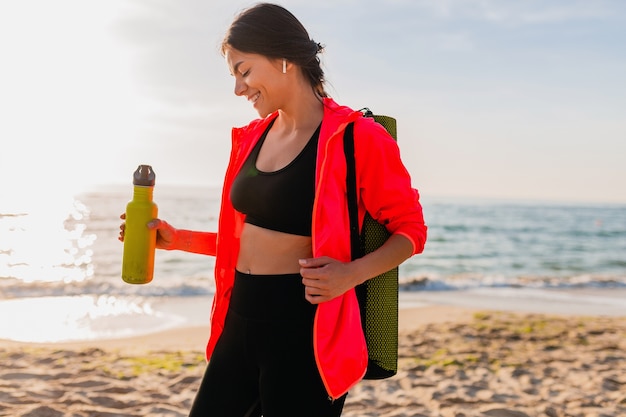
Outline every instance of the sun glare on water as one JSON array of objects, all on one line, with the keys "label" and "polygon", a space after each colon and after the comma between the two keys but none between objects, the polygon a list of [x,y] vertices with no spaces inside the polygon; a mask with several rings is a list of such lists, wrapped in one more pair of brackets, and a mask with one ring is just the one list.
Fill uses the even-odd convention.
[{"label": "sun glare on water", "polygon": [[95,278],[94,273],[93,247],[98,237],[89,229],[90,211],[86,206],[68,194],[43,202],[36,199],[20,199],[19,210],[10,213],[3,210],[0,214],[0,318],[0,338],[18,341],[39,343],[80,341],[133,336],[144,331],[153,331],[174,325],[180,318],[155,311],[150,302],[140,297],[130,295],[120,296],[105,294],[80,294],[85,285]]},{"label": "sun glare on water", "polygon": [[58,195],[51,201],[38,201],[34,199],[20,199],[19,204],[13,204],[13,210],[8,210],[4,206],[0,212],[0,277],[17,279],[23,282],[62,282],[66,283],[84,281],[94,273],[91,264],[92,246],[97,236],[85,232],[86,226],[84,220],[89,214],[86,207],[69,196]]}]

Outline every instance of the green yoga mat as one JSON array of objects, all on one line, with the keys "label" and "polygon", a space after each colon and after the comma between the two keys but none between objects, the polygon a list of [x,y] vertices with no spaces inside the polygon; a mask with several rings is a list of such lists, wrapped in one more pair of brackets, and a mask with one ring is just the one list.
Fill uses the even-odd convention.
[{"label": "green yoga mat", "polygon": [[[368,350],[369,359],[365,379],[382,379],[391,377],[397,373],[398,351],[398,266],[359,285],[355,288],[361,311],[361,319]],[[387,240],[390,234],[385,227],[366,214],[358,240],[358,250],[353,241],[353,257],[360,257],[377,249]],[[369,110],[364,115],[372,117],[385,128],[393,138],[397,140],[396,120],[388,116],[373,115]],[[344,140],[348,142],[346,150],[346,156],[349,172],[354,170],[353,130],[351,126],[346,132]],[[348,196],[352,224],[356,215],[356,190],[350,189],[356,186],[355,179],[351,179],[348,173]],[[357,239],[358,229],[352,228],[352,240]]]}]

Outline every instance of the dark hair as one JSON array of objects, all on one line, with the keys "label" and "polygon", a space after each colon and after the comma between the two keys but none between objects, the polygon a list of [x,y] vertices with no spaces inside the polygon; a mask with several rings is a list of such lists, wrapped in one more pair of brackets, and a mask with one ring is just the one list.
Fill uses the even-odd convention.
[{"label": "dark hair", "polygon": [[274,59],[285,59],[298,65],[317,93],[323,97],[327,96],[324,87],[324,75],[318,55],[323,49],[322,45],[310,39],[308,32],[297,18],[289,11],[278,5],[266,3],[261,3],[244,10],[233,21],[225,36],[221,46],[221,51],[224,55],[226,48],[231,47],[242,52],[258,54]]}]

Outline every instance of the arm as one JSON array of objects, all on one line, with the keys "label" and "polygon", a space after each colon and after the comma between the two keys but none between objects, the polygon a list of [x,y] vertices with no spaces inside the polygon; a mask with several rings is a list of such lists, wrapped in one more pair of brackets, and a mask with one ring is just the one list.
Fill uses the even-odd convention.
[{"label": "arm", "polygon": [[[379,125],[367,120],[361,124],[355,123],[355,134],[360,139],[355,141],[355,157],[357,165],[357,182],[359,186],[359,220],[361,224],[366,210],[378,221],[386,226],[392,235],[381,247],[361,258],[350,262],[341,262],[330,257],[303,259],[300,263],[306,297],[312,304],[327,301],[370,279],[396,267],[414,254],[422,252],[426,238],[426,231],[418,192],[411,185],[411,178],[400,158],[399,149],[392,137]],[[376,170],[370,166],[375,161]]]},{"label": "arm", "polygon": [[359,224],[363,224],[365,210],[376,220],[385,226],[392,235],[403,235],[413,244],[412,256],[423,251],[427,235],[427,228],[424,221],[423,212],[419,199],[419,192],[412,186],[410,174],[402,162],[398,145],[382,126],[367,118],[362,118],[359,123],[355,123],[355,159],[357,175],[359,206]]},{"label": "arm", "polygon": [[[148,229],[157,230],[157,238],[156,247],[160,249],[171,250],[180,250],[193,253],[215,256],[217,243],[217,233],[192,231],[175,228],[165,221],[160,219],[154,219],[147,224]],[[125,223],[120,224],[120,233],[118,239],[123,242],[125,231]],[[125,220],[125,213],[120,216],[121,219]]]},{"label": "arm", "polygon": [[163,220],[156,219],[148,223],[148,228],[157,230],[157,243],[156,247],[160,249],[171,250],[181,250],[187,252],[215,256],[216,252],[216,247],[217,233],[194,231],[175,228]]},{"label": "arm", "polygon": [[329,257],[308,258],[300,260],[301,273],[305,287],[305,297],[310,303],[317,304],[332,299],[354,287],[397,266],[410,257],[414,249],[413,243],[403,235],[392,235],[380,248],[354,261],[344,263]]}]

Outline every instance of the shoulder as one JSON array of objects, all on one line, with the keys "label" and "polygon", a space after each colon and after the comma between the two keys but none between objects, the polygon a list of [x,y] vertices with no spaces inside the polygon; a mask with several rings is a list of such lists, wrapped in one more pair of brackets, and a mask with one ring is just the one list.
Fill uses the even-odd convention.
[{"label": "shoulder", "polygon": [[324,98],[323,101],[324,112],[323,119],[323,126],[328,133],[334,133],[341,130],[350,122],[360,117],[361,113],[354,110],[347,106],[339,104],[330,98]]},{"label": "shoulder", "polygon": [[365,147],[370,150],[377,151],[385,148],[389,148],[393,149],[397,148],[396,140],[392,137],[388,130],[371,116],[363,116],[355,120],[354,129],[355,147]]},{"label": "shoulder", "polygon": [[324,98],[324,122],[336,129],[340,130],[348,124],[354,121],[354,126],[355,134],[373,136],[389,136],[384,127],[375,121],[373,117],[366,117],[362,110],[355,110],[347,106],[339,104],[330,98]]},{"label": "shoulder", "polygon": [[363,115],[355,121],[355,131],[364,134],[377,136],[378,135],[386,136],[390,136],[386,129],[382,125],[376,121],[374,117]]},{"label": "shoulder", "polygon": [[[369,109],[355,110],[347,106],[339,104],[327,97],[324,101],[326,111],[325,118],[331,118],[335,120],[337,125],[344,123],[354,122],[354,127],[355,135],[359,135],[359,138],[365,136],[373,138],[381,138],[384,140],[393,139],[387,130],[373,117],[365,114],[364,110],[370,111]],[[384,119],[393,119],[385,116]]]}]

